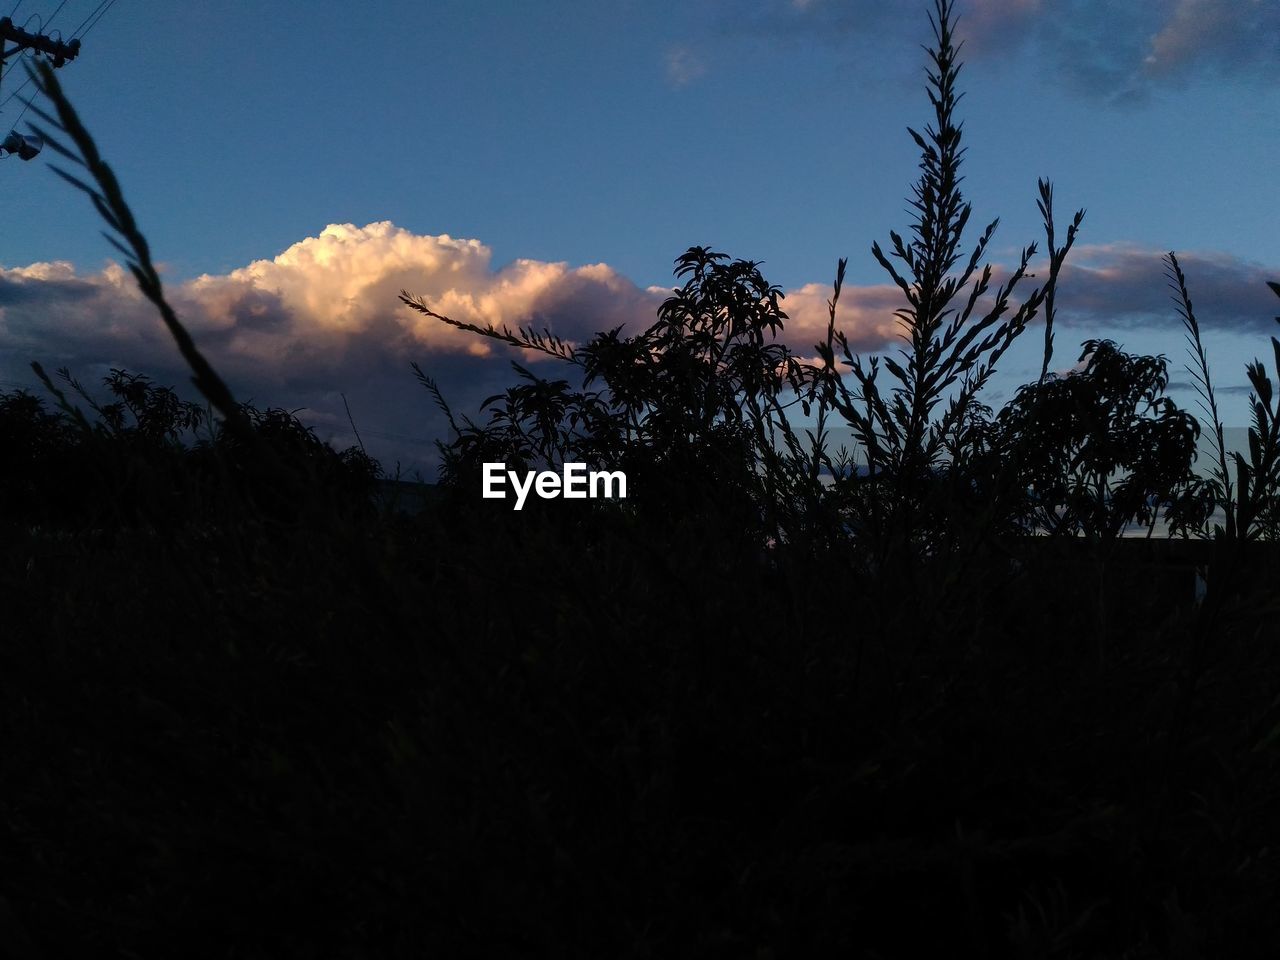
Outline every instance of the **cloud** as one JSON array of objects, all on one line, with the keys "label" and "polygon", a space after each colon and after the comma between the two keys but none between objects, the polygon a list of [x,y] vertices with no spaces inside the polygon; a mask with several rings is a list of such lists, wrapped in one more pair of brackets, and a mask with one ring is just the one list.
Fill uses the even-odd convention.
[{"label": "cloud", "polygon": [[[448,434],[443,416],[410,372],[410,360],[435,379],[457,415],[477,417],[481,401],[515,382],[508,360],[517,358],[541,375],[563,377],[568,371],[550,359],[512,349],[415,313],[396,299],[401,288],[422,296],[436,311],[464,322],[544,329],[578,344],[615,325],[632,334],[650,325],[670,288],[641,289],[605,264],[578,265],[521,259],[495,269],[489,248],[477,240],[419,234],[385,223],[331,225],[279,254],[232,271],[170,284],[168,294],[199,344],[240,399],[297,410],[324,437],[344,447],[355,442],[343,405],[344,393],[370,452],[392,468],[397,460],[430,476],[434,469],[433,439]],[[87,386],[98,384],[112,366],[142,373],[195,397],[171,338],[126,271],[114,263],[95,273],[79,272],[67,262],[0,268],[0,388],[28,385],[43,395],[27,365],[37,359],[50,371],[66,365]],[[1076,246],[1062,275],[1059,295],[1060,345],[1070,330],[1157,329],[1180,333],[1181,325],[1169,295],[1160,252],[1122,245]],[[1180,257],[1203,329],[1259,337],[1270,331],[1277,303],[1265,283],[1280,271],[1222,254],[1190,252]],[[902,328],[893,313],[904,304],[896,285],[847,285],[838,304],[837,323],[856,352],[881,352],[901,345]],[[831,286],[814,282],[786,291],[784,339],[800,356],[809,357],[826,332]]]},{"label": "cloud", "polygon": [[957,26],[957,37],[963,44],[963,57],[996,55],[1009,50],[1010,46],[1022,43],[1043,12],[1044,0],[970,0],[958,7],[960,14]]},{"label": "cloud", "polygon": [[[304,420],[331,427],[344,443],[354,442],[339,395],[346,392],[357,421],[376,433],[415,440],[379,445],[384,456],[412,461],[432,458],[428,439],[445,435],[444,422],[410,372],[409,361],[418,360],[460,412],[477,410],[482,399],[512,382],[509,363],[517,351],[414,312],[397,300],[401,288],[421,296],[438,312],[463,322],[549,329],[564,340],[583,342],[599,329],[650,324],[663,294],[640,289],[605,264],[579,266],[523,259],[494,270],[490,249],[479,241],[420,235],[384,222],[361,226],[334,224],[277,255],[218,276],[206,275],[169,286],[167,293],[196,340],[239,397],[267,405],[308,408]],[[113,367],[127,368],[188,391],[189,377],[165,328],[122,267],[112,263],[98,273],[81,273],[61,261],[0,270],[0,378],[6,388],[35,382],[28,364],[37,359],[50,371],[65,365],[88,386]],[[539,356],[525,353],[520,360],[538,370]]]},{"label": "cloud", "polygon": [[1077,91],[1118,103],[1139,102],[1160,86],[1179,86],[1210,74],[1267,87],[1280,78],[1280,5],[1268,0],[1161,0],[1149,3],[1116,4],[1107,0],[1065,0],[1055,4],[1026,0],[1009,4],[993,0],[972,0],[960,31],[971,39],[966,51],[981,55],[1006,56],[1023,45],[1031,48],[1032,55],[1053,62],[1060,77]]},{"label": "cloud", "polygon": [[[1084,330],[1112,330],[1118,333],[1131,329],[1183,331],[1165,272],[1164,252],[1128,244],[1076,244],[1060,275],[1056,305],[1059,326]],[[1178,254],[1202,331],[1264,338],[1274,330],[1277,302],[1266,282],[1280,275],[1280,265],[1270,267],[1227,254],[1192,251]],[[906,304],[900,290],[893,284],[844,286],[837,310],[837,326],[844,331],[853,349],[870,352],[891,349],[901,341],[902,328],[893,313]],[[786,326],[786,340],[794,349],[809,353],[813,344],[825,336],[831,286],[813,283],[788,291],[781,305],[790,318]],[[1037,278],[1023,280],[1012,303],[1016,304],[1047,276],[1047,262],[1030,265]],[[992,289],[1009,278],[1008,265],[994,264]]]},{"label": "cloud", "polygon": [[[880,351],[898,342],[902,327],[893,312],[904,305],[901,292],[894,284],[860,286],[844,285],[837,307],[836,325],[845,335],[852,351]],[[830,285],[811,283],[786,292],[780,307],[789,315],[784,325],[784,339],[793,350],[805,356],[811,355],[814,344],[825,340],[829,319],[828,303],[833,291]]]},{"label": "cloud", "polygon": [[674,46],[667,49],[665,60],[665,69],[667,80],[673,87],[683,88],[706,74],[707,68],[703,60],[687,46]]},{"label": "cloud", "polygon": [[[1119,327],[1182,327],[1165,273],[1164,252],[1124,244],[1078,245],[1070,253],[1059,282],[1058,305],[1060,314],[1070,322]],[[1258,337],[1270,332],[1275,314],[1275,297],[1267,287],[1267,281],[1280,273],[1280,267],[1270,267],[1227,254],[1195,251],[1177,254],[1186,278],[1194,309],[1203,332],[1220,331]]]},{"label": "cloud", "polygon": [[1280,7],[1271,0],[1178,0],[1168,18],[1159,31],[1151,37],[1148,54],[1144,59],[1144,67],[1149,76],[1166,76],[1189,72],[1206,67],[1231,75],[1249,75],[1257,79],[1280,77]]},{"label": "cloud", "polygon": [[571,269],[567,264],[519,259],[495,272],[491,266],[491,250],[478,241],[414,234],[385,221],[361,227],[339,223],[293,245],[272,260],[260,260],[222,276],[202,276],[181,286],[178,296],[198,315],[197,327],[228,333],[228,348],[237,355],[277,357],[280,343],[304,340],[308,348],[340,357],[342,345],[376,327],[383,327],[394,318],[399,345],[489,355],[492,344],[405,309],[398,303],[397,292],[404,288],[427,299],[435,310],[459,321],[499,326],[540,325],[554,314],[558,334],[569,339],[591,333],[596,309],[623,310],[646,299],[604,264]]},{"label": "cloud", "polygon": [[[1228,395],[1246,397],[1255,391],[1252,385],[1248,383],[1225,385],[1213,383],[1215,396]],[[1170,381],[1167,387],[1167,392],[1184,391],[1190,393],[1198,391],[1200,388],[1198,383],[1191,381],[1180,381]]]},{"label": "cloud", "polygon": [[[1147,3],[1118,3],[1106,0],[960,0],[957,36],[963,42],[962,59],[972,62],[982,59],[1007,60],[1022,53],[1050,66],[1061,82],[1080,93],[1119,104],[1141,102],[1155,87],[1184,84],[1205,75],[1216,75],[1266,87],[1280,79],[1280,5],[1271,0],[1153,0]],[[883,74],[887,66],[885,51],[899,50],[901,65],[920,63],[918,43],[929,39],[925,4],[913,0],[883,3],[872,0],[740,0],[731,4],[724,0],[719,7],[717,34],[738,39],[748,38],[780,47],[817,42],[842,48],[871,75]]]}]

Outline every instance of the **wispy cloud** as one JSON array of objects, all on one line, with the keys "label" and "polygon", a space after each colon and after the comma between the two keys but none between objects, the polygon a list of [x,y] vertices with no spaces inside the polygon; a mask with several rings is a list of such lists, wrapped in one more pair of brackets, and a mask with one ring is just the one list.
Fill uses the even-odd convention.
[{"label": "wispy cloud", "polygon": [[1280,78],[1280,6],[1270,0],[1177,0],[1160,30],[1153,35],[1143,64],[1148,76],[1161,77],[1182,74],[1205,68],[1236,76],[1248,76],[1262,80]]},{"label": "wispy cloud", "polygon": [[963,54],[968,58],[998,55],[1002,52],[1007,53],[1011,47],[1020,45],[1043,13],[1044,0],[971,0],[960,7],[961,15],[957,30],[958,36],[963,43]]},{"label": "wispy cloud", "polygon": [[681,45],[668,47],[665,57],[665,72],[668,83],[677,88],[685,87],[706,74],[707,68],[703,59],[689,47]]},{"label": "wispy cloud", "polygon": [[[1158,87],[1188,83],[1205,74],[1227,76],[1246,84],[1268,85],[1280,80],[1280,5],[1272,0],[1154,0],[1144,3],[1119,3],[1109,0],[961,0],[957,35],[964,42],[963,57],[968,61],[1028,54],[1044,64],[1043,72],[1082,94],[1121,104],[1141,101]],[[855,62],[876,74],[893,69],[892,50],[901,50],[901,64],[917,67],[922,24],[930,4],[908,0],[900,2],[797,0],[720,0],[718,33],[722,36],[787,46],[803,39],[847,48]]]},{"label": "wispy cloud", "polygon": [[1179,86],[1206,75],[1226,76],[1245,84],[1270,85],[1280,78],[1280,5],[1268,0],[1160,0],[1156,2],[1119,4],[1105,0],[1067,0],[1052,4],[1031,0],[1008,3],[991,0],[971,0],[961,30],[971,39],[970,52],[981,55],[1007,55],[1025,45],[1051,65],[1058,76],[1080,92],[1120,103],[1139,101],[1161,86]]}]

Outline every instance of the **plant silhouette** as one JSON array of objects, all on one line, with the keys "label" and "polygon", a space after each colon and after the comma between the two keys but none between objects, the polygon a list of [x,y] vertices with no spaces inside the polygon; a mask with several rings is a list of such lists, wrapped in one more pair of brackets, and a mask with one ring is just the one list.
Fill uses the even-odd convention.
[{"label": "plant silhouette", "polygon": [[[676,261],[676,276],[686,280],[661,306],[655,324],[633,336],[621,336],[621,327],[599,334],[579,349],[551,338],[464,325],[432,312],[425,303],[405,292],[401,301],[422,313],[512,345],[548,353],[577,368],[583,388],[571,389],[567,380],[543,380],[515,362],[513,367],[525,382],[484,401],[490,418],[483,428],[466,419],[449,445],[441,444],[444,480],[478,489],[479,463],[500,460],[524,469],[578,460],[628,472],[651,516],[667,515],[681,504],[696,514],[698,505],[713,502],[731,527],[756,530],[758,544],[793,535],[784,517],[797,516],[796,501],[817,494],[816,472],[798,470],[779,450],[784,441],[795,449],[799,442],[787,416],[789,406],[813,401],[818,371],[798,360],[777,338],[788,315],[780,307],[782,292],[764,280],[755,262],[735,260],[705,247],[692,247]],[[432,381],[416,365],[414,370],[452,420],[452,414]]]},{"label": "plant silhouette", "polygon": [[989,447],[997,457],[1018,446],[1019,488],[1027,489],[1026,512],[1020,519],[1026,529],[1085,536],[1093,540],[1115,540],[1129,524],[1153,525],[1159,508],[1186,494],[1200,429],[1198,422],[1162,394],[1168,383],[1167,365],[1163,357],[1136,357],[1124,353],[1110,340],[1092,340],[1085,342],[1080,359],[1085,369],[1064,377],[1051,375],[1042,381],[1022,387],[993,423],[997,436]]}]

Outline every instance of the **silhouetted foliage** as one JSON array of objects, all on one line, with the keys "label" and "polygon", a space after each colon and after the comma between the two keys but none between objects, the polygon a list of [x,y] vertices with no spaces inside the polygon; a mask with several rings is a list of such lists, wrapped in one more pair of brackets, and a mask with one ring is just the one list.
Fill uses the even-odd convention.
[{"label": "silhouetted foliage", "polygon": [[[780,307],[781,290],[765,281],[754,261],[733,260],[706,247],[693,247],[676,260],[676,273],[686,281],[659,309],[656,324],[633,337],[620,336],[621,327],[599,334],[580,349],[565,348],[554,354],[578,368],[583,387],[571,390],[568,380],[544,380],[518,364],[513,366],[524,382],[484,401],[490,419],[482,428],[466,418],[449,445],[441,444],[443,482],[479,490],[479,464],[497,460],[522,470],[576,461],[627,472],[638,502],[650,518],[698,513],[711,505],[729,528],[757,532],[757,543],[786,536],[782,518],[806,484],[816,489],[816,476],[789,471],[778,449],[784,439],[796,442],[785,410],[805,401],[815,373],[776,341],[787,315]],[[415,366],[419,377],[452,420],[452,414],[433,383]],[[421,302],[404,292],[400,298],[408,305],[436,317]],[[494,339],[508,340],[502,331],[473,328]]]},{"label": "silhouetted foliage", "polygon": [[992,424],[998,436],[989,446],[992,456],[1013,458],[1019,471],[1017,489],[1026,491],[1020,521],[1028,531],[1042,530],[1054,534],[1082,534],[1092,539],[1115,539],[1128,524],[1152,525],[1160,507],[1186,495],[1200,430],[1197,420],[1162,395],[1169,381],[1164,357],[1132,356],[1121,352],[1111,340],[1087,340],[1080,357],[1086,368],[1066,376],[1051,375],[1039,383],[1024,385]]},{"label": "silhouetted foliage", "polygon": [[240,404],[237,408],[249,426],[247,435],[229,432],[200,405],[180,399],[172,388],[157,386],[146,376],[114,368],[102,381],[113,400],[100,402],[64,367],[58,375],[88,406],[94,416],[88,417],[45,377],[63,410],[48,412],[42,400],[24,391],[0,393],[0,447],[6,454],[0,481],[0,516],[9,524],[78,529],[117,525],[170,527],[178,523],[209,522],[243,506],[271,512],[277,522],[298,522],[297,502],[273,487],[274,471],[263,469],[259,454],[264,447],[306,477],[313,495],[326,490],[326,508],[339,512],[367,512],[381,466],[357,448],[335,451],[287,410]]}]

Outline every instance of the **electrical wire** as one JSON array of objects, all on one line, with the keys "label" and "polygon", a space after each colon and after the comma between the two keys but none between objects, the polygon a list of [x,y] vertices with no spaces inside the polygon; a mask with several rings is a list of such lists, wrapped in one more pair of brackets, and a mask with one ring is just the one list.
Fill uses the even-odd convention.
[{"label": "electrical wire", "polygon": [[61,0],[58,6],[50,16],[48,21],[44,22],[42,25],[42,31],[47,30],[49,26],[64,6],[65,6],[66,0]]},{"label": "electrical wire", "polygon": [[2,101],[0,101],[0,109],[1,109],[17,96],[31,82],[33,78],[29,76],[18,88],[11,93]]},{"label": "electrical wire", "polygon": [[71,35],[72,38],[79,36],[85,27],[104,6],[108,4],[108,0],[101,0],[97,7],[88,14],[81,23]]},{"label": "electrical wire", "polygon": [[17,0],[14,7],[9,16],[10,20],[14,16],[24,0]]},{"label": "electrical wire", "polygon": [[16,129],[17,124],[19,123],[32,103],[31,99],[25,100],[23,109],[15,119],[13,122],[12,127]]},{"label": "electrical wire", "polygon": [[88,29],[81,34],[81,37],[88,36],[88,31],[96,27],[100,20],[106,16],[106,12],[115,6],[115,0],[108,0],[106,7],[91,24],[88,24]]},{"label": "electrical wire", "polygon": [[26,89],[28,83],[31,83],[31,77],[27,77],[17,89],[3,100],[0,100],[0,110],[3,110],[5,105],[21,92]]}]

